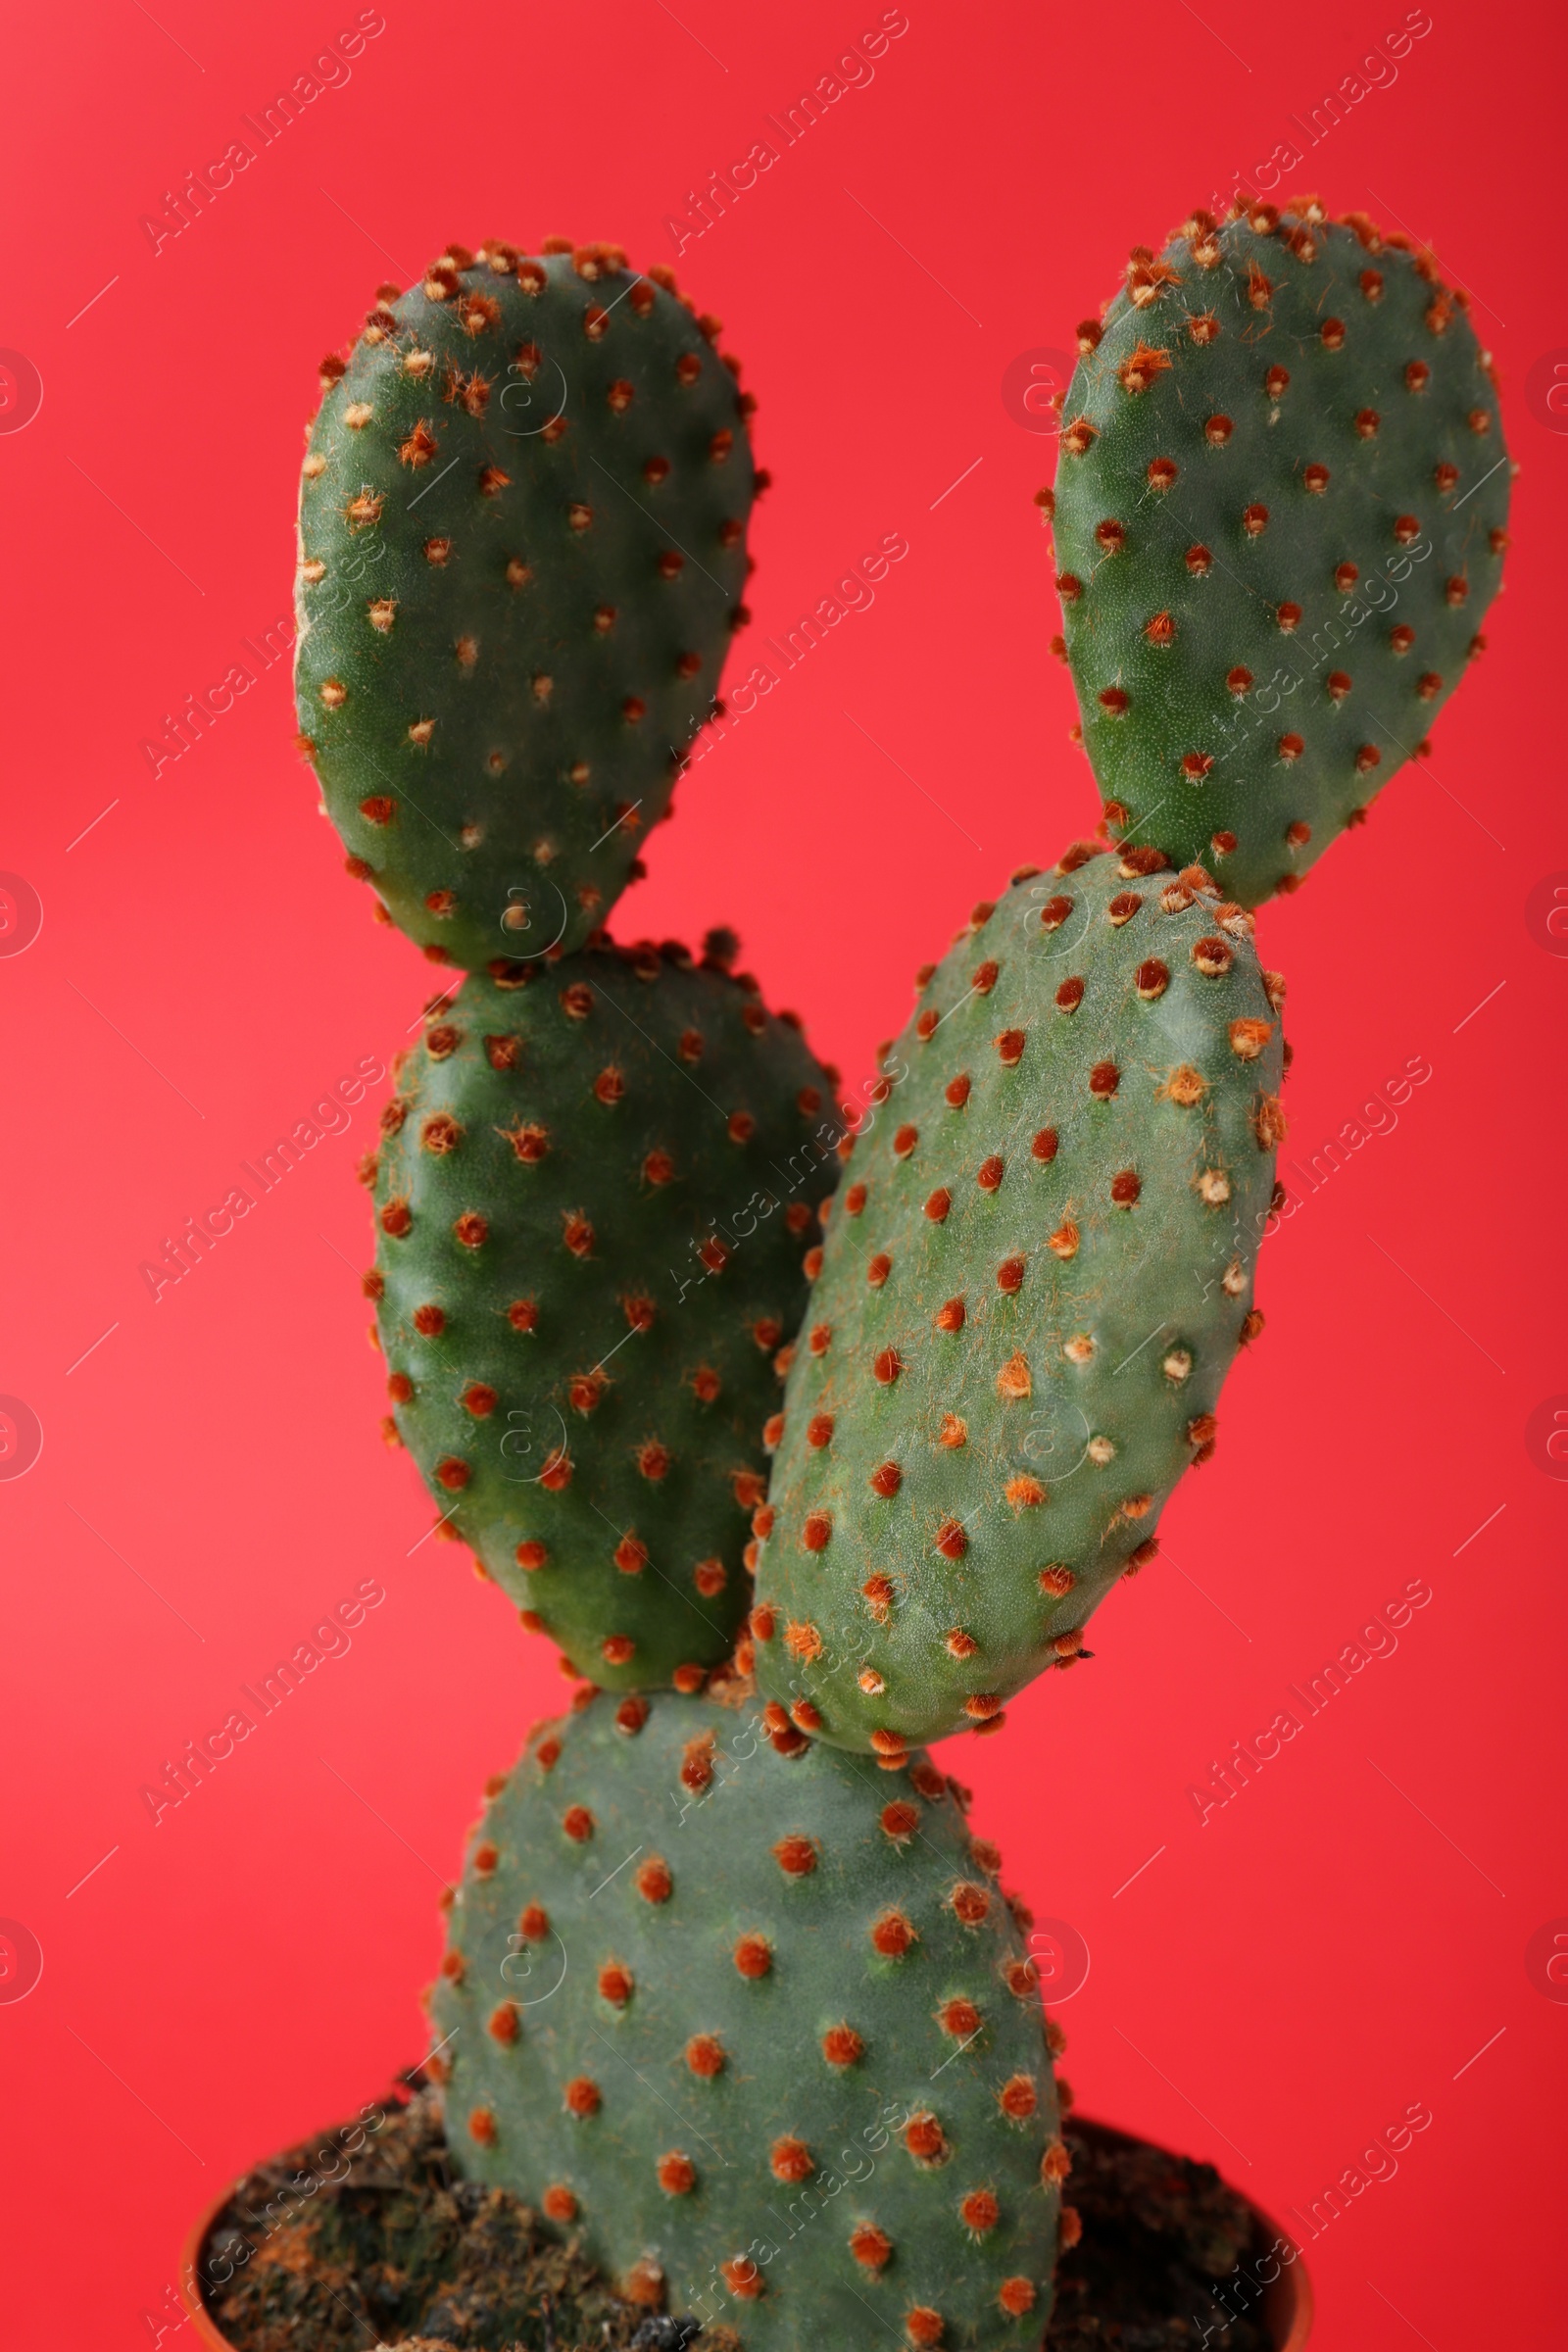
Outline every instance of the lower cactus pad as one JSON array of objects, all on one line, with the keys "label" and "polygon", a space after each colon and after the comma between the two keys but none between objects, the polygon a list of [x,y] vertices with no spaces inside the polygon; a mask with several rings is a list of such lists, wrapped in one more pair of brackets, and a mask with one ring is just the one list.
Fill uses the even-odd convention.
[{"label": "lower cactus pad", "polygon": [[968,1835],[959,1794],[923,1755],[885,1775],[864,1760],[800,1740],[776,1710],[726,1708],[711,1698],[597,1696],[564,1724],[541,1727],[476,1829],[432,2006],[453,2159],[467,2178],[510,2188],[581,2236],[623,2294],[735,2328],[749,2352],[866,2341],[868,2319],[913,2345],[1033,2348],[1048,2315],[1065,2154],[1026,1921],[996,1888],[997,1850]]}]

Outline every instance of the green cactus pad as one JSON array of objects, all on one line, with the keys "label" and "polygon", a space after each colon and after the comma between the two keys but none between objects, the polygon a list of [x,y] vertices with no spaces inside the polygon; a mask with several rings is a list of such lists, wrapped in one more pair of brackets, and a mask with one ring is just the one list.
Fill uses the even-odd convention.
[{"label": "green cactus pad", "polygon": [[1443,286],[1429,258],[1355,216],[1335,225],[1309,200],[1279,214],[1263,205],[1221,227],[1198,213],[1155,259],[1140,248],[1103,319],[1080,328],[1081,360],[1066,397],[1054,505],[1057,580],[1084,738],[1112,833],[1208,863],[1230,896],[1249,906],[1292,888],[1405,760],[1422,756],[1430,722],[1484,643],[1478,626],[1499,583],[1511,478],[1492,366],[1467,318],[1468,296]]},{"label": "green cactus pad", "polygon": [[445,2080],[449,2148],[467,2177],[508,2187],[581,2237],[624,2293],[736,2329],[746,2352],[881,2341],[1033,2352],[1048,2315],[1064,2152],[1026,1916],[996,1889],[997,1849],[968,1836],[958,1793],[923,1755],[891,1774],[769,1725],[762,1710],[663,1694],[593,1701],[564,1725],[540,1727],[480,1823],[469,1849],[433,2004],[436,2074]]},{"label": "green cactus pad", "polygon": [[433,960],[473,969],[584,943],[636,870],[638,843],[666,811],[680,760],[710,709],[748,567],[744,532],[756,486],[736,367],[713,349],[720,322],[689,315],[665,270],[636,277],[617,249],[598,245],[533,260],[493,242],[476,257],[451,247],[416,288],[372,310],[347,364],[328,359],[301,482],[296,683],[302,737],[355,875]]},{"label": "green cactus pad", "polygon": [[1151,1557],[1159,1509],[1186,1465],[1213,1451],[1217,1393],[1238,1346],[1262,1324],[1250,1302],[1282,1125],[1279,976],[1259,970],[1247,912],[1219,898],[1200,868],[1170,873],[1158,853],[1077,844],[1047,878],[1028,870],[994,907],[983,904],[942,965],[924,973],[918,1011],[886,1065],[891,1089],[831,1207],[824,1261],[791,1369],[768,1503],[759,1518],[758,1605],[752,1616],[758,1683],[813,1735],[880,1752],[997,1720],[1003,1699],[1047,1667],[1078,1656],[1085,1620],[1122,1572]]},{"label": "green cactus pad", "polygon": [[583,1674],[616,1689],[693,1680],[727,1654],[751,1594],[742,1552],[766,1477],[760,1430],[778,1396],[773,1356],[804,1311],[817,1200],[837,1173],[829,1078],[789,1017],[767,1014],[751,980],[721,968],[733,940],[714,934],[704,964],[676,946],[599,947],[499,983],[477,974],[437,1004],[386,1108],[376,1173],[378,1315],[394,1422],[452,1525],[538,1630],[552,1633]]}]

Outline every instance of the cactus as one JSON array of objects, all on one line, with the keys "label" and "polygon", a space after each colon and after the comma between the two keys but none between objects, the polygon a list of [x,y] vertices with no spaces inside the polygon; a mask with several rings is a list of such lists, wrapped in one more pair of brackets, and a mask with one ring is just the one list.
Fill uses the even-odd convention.
[{"label": "cactus", "polygon": [[864,1761],[802,1740],[778,1710],[738,1713],[709,1698],[599,1696],[563,1724],[540,1727],[489,1805],[469,1848],[432,2008],[452,2159],[469,2179],[507,2186],[582,2238],[627,2296],[737,2328],[748,2352],[862,2342],[886,2329],[917,2346],[1033,2348],[1049,2310],[1064,2149],[1026,1921],[996,1888],[997,1849],[967,1835],[959,1792],[921,1755],[885,1779]]},{"label": "cactus", "polygon": [[1281,978],[1258,968],[1248,916],[1195,867],[1175,876],[1157,852],[1077,845],[1046,878],[1026,868],[996,906],[982,904],[941,966],[921,972],[919,1008],[885,1068],[885,1099],[831,1208],[823,1267],[789,1375],[769,1499],[758,1518],[758,1602],[751,1619],[759,1685],[820,1739],[897,1756],[908,1742],[1000,1722],[1003,1699],[1046,1667],[1080,1655],[1086,1619],[1117,1578],[1152,1557],[1159,1508],[1185,1467],[1214,1451],[1217,1394],[1238,1346],[1262,1326],[1250,1294],[1281,1136]]},{"label": "cactus", "polygon": [[430,2003],[451,2160],[461,2177],[514,2191],[604,2267],[621,2295],[755,2352],[866,2340],[866,2316],[917,2351],[1030,2352],[1048,2320],[1067,2164],[1026,1914],[921,1743],[959,1729],[998,1730],[1010,1692],[1081,1658],[1092,1609],[1157,1551],[1157,1515],[1183,1470],[1212,1454],[1224,1374],[1263,1324],[1251,1294],[1283,1127],[1283,980],[1257,963],[1249,907],[1298,877],[1365,802],[1453,682],[1495,580],[1508,485],[1488,361],[1429,262],[1306,204],[1189,226],[1083,330],[1054,508],[1070,658],[1114,845],[1075,842],[1049,875],[1027,866],[917,978],[918,1005],[852,1137],[830,1109],[837,1078],[731,966],[735,941],[615,947],[602,926],[712,697],[747,565],[748,404],[661,271],[631,277],[615,247],[449,250],[409,297],[385,287],[348,365],[328,362],[302,486],[299,682],[305,741],[356,873],[431,958],[469,975],[430,1005],[370,1158],[389,1438],[407,1445],[454,1533],[590,1684],[486,1790]]},{"label": "cactus", "polygon": [[1081,359],[1065,400],[1055,490],[1040,497],[1054,525],[1058,588],[1084,740],[1113,835],[1160,845],[1178,862],[1201,859],[1247,906],[1291,889],[1406,758],[1425,758],[1427,727],[1484,642],[1478,625],[1499,582],[1510,481],[1491,359],[1477,344],[1464,292],[1444,287],[1429,255],[1378,233],[1362,214],[1331,224],[1313,199],[1278,211],[1260,204],[1223,225],[1197,212],[1157,258],[1139,248],[1103,318],[1079,327]]},{"label": "cactus", "polygon": [[710,710],[748,566],[744,540],[755,476],[735,364],[712,349],[720,321],[687,315],[667,270],[631,275],[619,248],[548,242],[540,260],[494,241],[474,256],[453,245],[411,293],[384,288],[346,364],[329,357],[300,486],[297,686],[302,737],[356,877],[373,884],[381,906],[436,961],[475,969],[585,942],[639,865],[637,844],[667,810],[680,760]]},{"label": "cactus", "polygon": [[371,1277],[393,1408],[391,1431],[407,1444],[453,1530],[522,1607],[525,1626],[553,1634],[581,1672],[614,1689],[701,1680],[730,1649],[750,1596],[743,1561],[748,1517],[766,1484],[760,1430],[778,1393],[772,1357],[803,1312],[817,1199],[836,1174],[830,1083],[790,1017],[767,1014],[751,980],[722,968],[736,943],[720,932],[701,965],[679,947],[597,948],[502,982],[471,974],[454,998],[440,998],[384,1115],[375,1180],[379,1256]]}]

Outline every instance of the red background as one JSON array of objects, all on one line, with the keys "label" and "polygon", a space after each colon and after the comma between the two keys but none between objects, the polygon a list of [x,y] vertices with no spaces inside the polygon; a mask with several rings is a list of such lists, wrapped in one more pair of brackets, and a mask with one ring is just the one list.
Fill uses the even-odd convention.
[{"label": "red background", "polygon": [[[252,2159],[371,2098],[421,2043],[414,1996],[439,1952],[435,1900],[487,1774],[564,1690],[554,1663],[449,1545],[415,1544],[433,1516],[405,1458],[386,1456],[356,1270],[368,1256],[367,1200],[353,1179],[379,1093],[156,1306],[137,1266],[364,1054],[388,1055],[416,1021],[429,968],[367,915],[295,757],[284,664],[155,781],[139,744],[289,605],[295,477],[318,355],[451,238],[618,237],[639,264],[676,259],[665,219],[881,13],[824,0],[778,12],[624,0],[587,12],[386,5],[386,30],[194,223],[155,254],[137,221],[355,19],[353,0],[232,12],[199,0],[12,19],[1,338],[41,372],[42,410],[0,443],[8,684],[1,860],[42,896],[42,934],[0,967],[8,1114],[0,1196],[0,1385],[42,1418],[37,1466],[3,1485],[6,1845],[0,1906],[41,1941],[42,1982],[0,2017],[6,2093],[4,2340],[18,2352],[147,2345],[192,2211]],[[1431,775],[1406,771],[1259,935],[1291,979],[1293,1152],[1304,1159],[1414,1055],[1433,1075],[1264,1250],[1265,1335],[1226,1391],[1221,1449],[1166,1514],[1169,1553],[1102,1612],[1095,1663],[1026,1694],[1002,1738],[953,1746],[1017,1885],[1088,1939],[1093,1973],[1062,2014],[1083,2107],[1209,2157],[1272,2209],[1304,2208],[1411,2102],[1433,2123],[1310,2246],[1326,2348],[1547,2341],[1559,2311],[1563,2007],[1525,1948],[1568,1904],[1561,1850],[1562,1489],[1526,1447],[1530,1414],[1568,1384],[1561,1340],[1561,961],[1529,894],[1568,862],[1558,716],[1531,689],[1558,671],[1567,447],[1530,370],[1568,339],[1549,235],[1563,61],[1555,16],[1437,3],[1434,26],[1292,176],[1432,238],[1498,356],[1519,479],[1512,559],[1488,656],[1439,724]],[[1001,393],[1017,355],[1067,343],[1126,256],[1258,161],[1403,12],[1126,6],[1066,12],[910,0],[908,32],[678,263],[760,390],[757,634],[785,628],[885,532],[905,533],[909,557],[684,785],[621,932],[737,923],[750,964],[855,1080],[970,902],[1093,822],[1033,493],[1054,457]],[[364,1577],[388,1591],[353,1642],[155,1830],[137,1791]],[[1233,1803],[1200,1826],[1186,1788],[1415,1578],[1433,1600]]]}]

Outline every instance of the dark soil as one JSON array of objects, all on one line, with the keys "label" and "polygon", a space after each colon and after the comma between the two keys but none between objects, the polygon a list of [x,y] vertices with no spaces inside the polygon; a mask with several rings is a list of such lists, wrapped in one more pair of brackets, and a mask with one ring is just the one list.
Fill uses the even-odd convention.
[{"label": "dark soil", "polygon": [[1205,2343],[1218,2352],[1271,2352],[1272,2338],[1257,2314],[1262,2295],[1255,2273],[1274,2240],[1260,2230],[1250,2207],[1209,2165],[1196,2163],[1093,2124],[1067,2121],[1062,2132],[1074,2163],[1065,2193],[1082,2219],[1082,2238],[1058,2260],[1055,2300],[1046,2352],[1197,2352]]},{"label": "dark soil", "polygon": [[[200,2266],[210,2312],[239,2352],[368,2352],[381,2344],[424,2352],[739,2352],[730,2330],[649,2314],[612,2294],[580,2253],[509,2193],[457,2180],[449,2166],[438,2107],[416,2075],[360,2123],[289,2150],[243,2179],[209,2236]],[[1256,2318],[1231,2315],[1258,2298],[1238,2285],[1265,2250],[1250,2208],[1212,2170],[1094,2126],[1069,2124],[1064,2132],[1074,2163],[1068,2193],[1084,2224],[1081,2241],[1062,2254],[1047,2352],[1195,2352],[1206,2342],[1222,2352],[1269,2352],[1270,2338]]]}]

